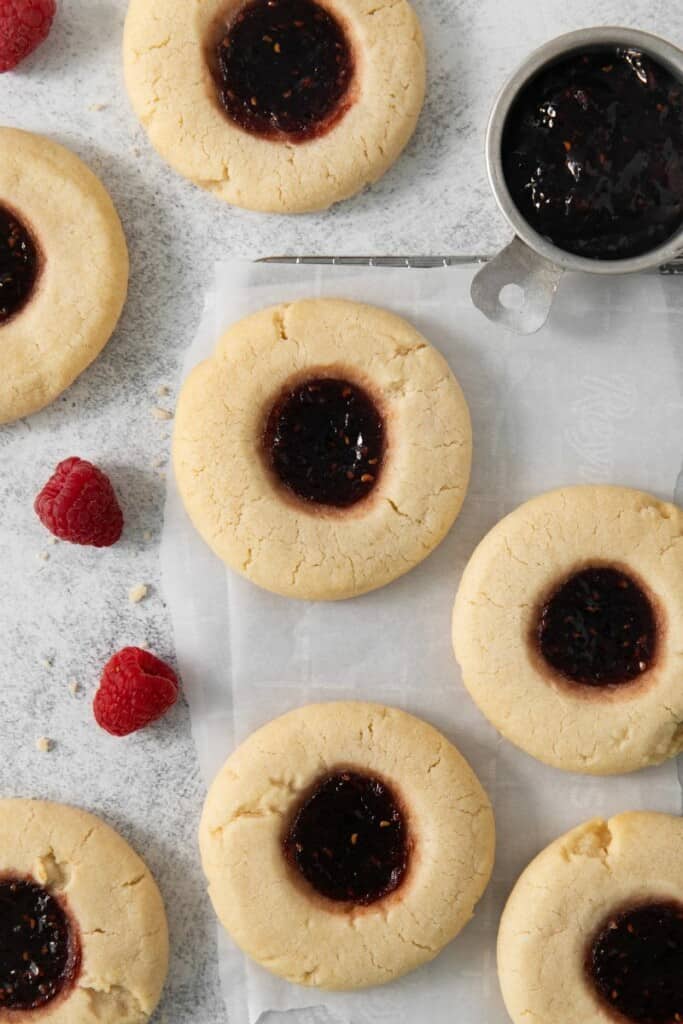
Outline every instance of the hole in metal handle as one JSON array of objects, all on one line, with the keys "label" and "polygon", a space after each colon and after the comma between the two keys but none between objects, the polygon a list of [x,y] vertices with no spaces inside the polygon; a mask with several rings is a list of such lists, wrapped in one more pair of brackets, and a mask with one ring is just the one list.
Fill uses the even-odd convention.
[{"label": "hole in metal handle", "polygon": [[526,299],[524,289],[516,283],[510,282],[502,287],[499,293],[499,303],[506,309],[518,311],[524,307]]},{"label": "hole in metal handle", "polygon": [[516,237],[512,242],[479,271],[472,282],[471,297],[476,307],[491,321],[522,335],[534,333],[540,329],[547,320],[563,270],[535,252]]}]

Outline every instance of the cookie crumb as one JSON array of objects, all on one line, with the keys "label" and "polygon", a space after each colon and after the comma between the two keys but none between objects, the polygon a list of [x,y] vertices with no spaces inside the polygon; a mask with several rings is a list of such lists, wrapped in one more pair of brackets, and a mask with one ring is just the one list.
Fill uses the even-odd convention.
[{"label": "cookie crumb", "polygon": [[95,112],[100,112],[108,108],[108,104],[99,102],[95,103],[89,105],[89,110]]},{"label": "cookie crumb", "polygon": [[167,397],[170,393],[170,388],[165,385],[161,385],[157,388],[156,393],[158,397]]},{"label": "cookie crumb", "polygon": [[52,740],[46,736],[42,736],[37,739],[35,744],[36,748],[39,752],[46,753],[51,751],[54,745]]},{"label": "cookie crumb", "polygon": [[72,696],[77,696],[80,691],[80,685],[76,679],[71,679],[68,684],[68,689]]},{"label": "cookie crumb", "polygon": [[166,409],[157,406],[152,408],[152,416],[156,419],[161,421],[165,421],[173,419],[173,413]]},{"label": "cookie crumb", "polygon": [[37,553],[36,557],[40,560],[45,562],[49,560],[50,556],[48,552],[46,551],[42,551]]},{"label": "cookie crumb", "polygon": [[167,461],[166,457],[165,456],[157,458],[152,464],[153,469],[159,469],[165,466]]},{"label": "cookie crumb", "polygon": [[147,542],[151,541],[152,539],[152,532],[149,530],[145,530],[143,533],[143,540]]},{"label": "cookie crumb", "polygon": [[56,545],[58,542],[58,538],[54,536],[52,536],[47,539],[47,543],[50,545]]},{"label": "cookie crumb", "polygon": [[53,667],[54,662],[54,658],[51,656],[47,656],[40,659],[40,662],[43,667],[49,669]]},{"label": "cookie crumb", "polygon": [[130,589],[128,594],[129,600],[132,604],[138,604],[147,597],[150,588],[145,584],[141,583],[134,586]]}]

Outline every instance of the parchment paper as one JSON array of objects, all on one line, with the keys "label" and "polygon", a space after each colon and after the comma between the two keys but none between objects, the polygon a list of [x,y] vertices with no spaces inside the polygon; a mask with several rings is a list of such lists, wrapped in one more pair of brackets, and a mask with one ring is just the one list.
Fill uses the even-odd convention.
[{"label": "parchment paper", "polygon": [[475,440],[473,477],[464,510],[446,541],[422,566],[391,586],[357,600],[335,604],[298,603],[267,594],[225,569],[196,535],[170,481],[162,550],[165,593],[173,620],[176,648],[207,784],[236,744],[259,725],[295,706],[322,699],[367,698],[401,706],[431,721],[456,743],[470,761],[494,802],[498,832],[497,861],[492,882],[470,925],[434,963],[393,984],[361,993],[329,995],[288,985],[248,962],[222,933],[219,940],[227,1019],[232,1024],[291,1022],[311,1024],[505,1024],[507,1019],[498,991],[495,968],[495,935],[501,907],[518,873],[547,842],[586,818],[639,808],[681,813],[681,790],[675,762],[625,777],[602,779],[569,775],[539,764],[498,737],[464,691],[450,645],[450,611],[462,569],[478,541],[504,514],[532,495],[559,485],[580,482],[613,482],[642,488],[666,499],[683,499],[683,279],[653,275],[605,280],[566,276],[548,325],[536,336],[520,339],[493,327],[470,305],[469,286],[475,268],[399,269],[281,266],[229,261],[218,265],[200,329],[187,354],[185,372],[210,353],[221,331],[234,321],[266,305],[299,297],[330,295],[381,304],[410,319],[449,359],[471,406]]}]

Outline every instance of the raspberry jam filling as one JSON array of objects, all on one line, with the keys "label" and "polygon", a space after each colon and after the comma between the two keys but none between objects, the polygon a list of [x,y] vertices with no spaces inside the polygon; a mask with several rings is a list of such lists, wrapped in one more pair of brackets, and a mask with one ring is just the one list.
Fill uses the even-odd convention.
[{"label": "raspberry jam filling", "polygon": [[396,799],[385,782],[356,772],[346,771],[329,775],[322,780],[300,808],[284,841],[285,856],[319,894],[333,901],[369,905],[396,891],[407,871],[409,851],[407,827]]},{"label": "raspberry jam filling", "polygon": [[655,660],[657,645],[657,629],[655,613],[649,599],[635,581],[619,570],[607,568],[588,568],[573,575],[559,586],[542,608],[537,628],[537,641],[541,654],[550,666],[570,681],[592,687],[614,686],[632,682],[648,670]]},{"label": "raspberry jam filling", "polygon": [[600,260],[613,260],[639,256],[668,241],[683,225],[683,84],[653,58],[636,50],[614,46],[568,56],[543,70],[523,88],[507,119],[502,146],[504,174],[513,202],[531,226],[561,249],[580,256]]},{"label": "raspberry jam filling", "polygon": [[38,255],[36,246],[29,231],[13,213],[0,204],[0,327],[23,308],[31,295],[38,274]]},{"label": "raspberry jam filling", "polygon": [[3,1009],[19,1011],[37,1009],[46,1005],[73,984],[79,968],[80,956],[77,938],[74,934],[68,917],[60,902],[41,886],[30,881],[9,878],[0,881],[0,1015]]},{"label": "raspberry jam filling", "polygon": [[228,116],[246,131],[270,138],[284,136],[288,141],[301,142],[324,134],[348,109],[348,95],[354,72],[354,61],[350,44],[339,22],[323,7],[311,0],[251,0],[230,23],[216,50],[215,75],[219,98]]},{"label": "raspberry jam filling", "polygon": [[371,398],[364,389],[345,380],[330,378],[313,378],[286,392],[277,400],[270,413],[264,435],[264,448],[267,460],[277,477],[286,488],[305,501],[346,509],[367,497],[375,486],[382,466],[385,444],[383,419]]},{"label": "raspberry jam filling", "polygon": [[665,902],[635,907],[610,918],[602,927],[589,948],[586,964],[587,974],[602,1001],[625,1020],[637,1024],[676,1024],[683,1019],[683,905]]}]

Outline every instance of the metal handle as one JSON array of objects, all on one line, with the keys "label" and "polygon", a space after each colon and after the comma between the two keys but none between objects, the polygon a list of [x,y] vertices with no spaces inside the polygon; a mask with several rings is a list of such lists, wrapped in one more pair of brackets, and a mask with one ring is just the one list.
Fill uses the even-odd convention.
[{"label": "metal handle", "polygon": [[516,236],[512,242],[478,272],[471,285],[471,297],[474,304],[489,320],[520,334],[532,334],[539,330],[547,320],[563,272],[561,268],[537,254]]}]

